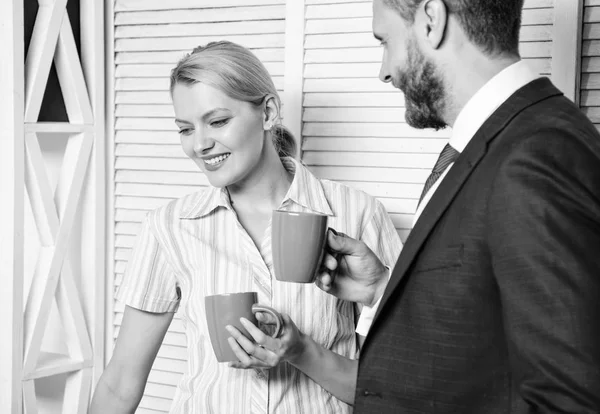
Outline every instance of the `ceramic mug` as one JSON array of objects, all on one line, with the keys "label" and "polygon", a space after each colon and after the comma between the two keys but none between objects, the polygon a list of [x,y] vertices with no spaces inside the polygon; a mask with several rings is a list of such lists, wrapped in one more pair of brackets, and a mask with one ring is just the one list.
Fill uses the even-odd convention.
[{"label": "ceramic mug", "polygon": [[205,309],[208,328],[212,346],[218,362],[222,362],[239,361],[229,344],[228,339],[232,335],[224,328],[228,325],[235,326],[242,334],[252,341],[252,337],[243,326],[240,321],[241,316],[245,318],[255,325],[258,323],[254,313],[261,312],[265,312],[271,314],[276,320],[276,325],[275,330],[271,336],[276,337],[280,334],[283,324],[280,313],[269,307],[257,304],[258,296],[257,292],[244,292],[240,293],[236,293],[212,295],[205,297]]},{"label": "ceramic mug", "polygon": [[280,281],[303,283],[313,283],[322,262],[327,234],[327,216],[322,214],[314,213],[274,210],[272,217],[272,251],[274,270],[276,279]]}]

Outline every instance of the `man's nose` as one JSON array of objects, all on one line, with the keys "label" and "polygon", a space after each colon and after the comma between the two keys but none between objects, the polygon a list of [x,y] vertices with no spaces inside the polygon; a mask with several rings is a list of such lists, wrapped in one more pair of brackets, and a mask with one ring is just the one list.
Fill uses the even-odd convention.
[{"label": "man's nose", "polygon": [[386,68],[386,64],[382,63],[379,74],[379,78],[382,82],[387,83],[391,82],[392,80],[392,78],[389,72]]}]

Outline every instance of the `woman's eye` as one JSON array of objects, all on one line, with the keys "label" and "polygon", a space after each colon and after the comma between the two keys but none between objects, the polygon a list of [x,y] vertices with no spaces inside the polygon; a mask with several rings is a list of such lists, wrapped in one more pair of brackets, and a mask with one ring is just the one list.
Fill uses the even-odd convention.
[{"label": "woman's eye", "polygon": [[218,128],[223,126],[228,123],[229,119],[230,118],[222,118],[224,119],[219,119],[211,122],[210,125],[212,127]]},{"label": "woman's eye", "polygon": [[184,135],[186,136],[191,134],[192,133],[192,129],[188,129],[190,128],[186,129],[180,129],[179,132],[180,135]]}]

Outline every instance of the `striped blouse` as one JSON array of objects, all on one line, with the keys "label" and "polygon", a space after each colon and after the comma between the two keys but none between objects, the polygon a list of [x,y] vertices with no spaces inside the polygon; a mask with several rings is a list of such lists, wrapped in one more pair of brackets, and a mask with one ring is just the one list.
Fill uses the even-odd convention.
[{"label": "striped blouse", "polygon": [[[145,220],[117,296],[126,305],[149,312],[179,312],[186,331],[188,356],[187,369],[180,380],[171,408],[171,413],[265,414],[270,413],[350,413],[352,408],[334,397],[287,362],[269,370],[231,368],[225,363],[218,363],[212,350],[204,313],[204,297],[208,295],[249,291],[258,291],[259,301],[291,316],[298,328],[326,348],[350,358],[357,357],[354,305],[322,292],[316,285],[280,282],[274,279],[269,228],[258,248],[239,222],[224,189],[210,187],[199,192],[183,197],[149,213]],[[400,239],[381,203],[365,193],[331,181],[318,179],[296,160],[283,159],[284,166],[295,176],[279,209],[292,211],[311,211],[328,215],[328,226],[366,243],[387,266],[393,267],[401,249]]]}]

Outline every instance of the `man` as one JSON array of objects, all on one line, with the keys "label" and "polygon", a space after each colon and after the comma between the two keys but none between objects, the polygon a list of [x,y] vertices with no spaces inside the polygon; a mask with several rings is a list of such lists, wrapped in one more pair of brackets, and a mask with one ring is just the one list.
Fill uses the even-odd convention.
[{"label": "man", "polygon": [[332,255],[325,256],[327,270],[316,282],[322,289],[341,298],[364,303],[375,316],[360,356],[354,413],[600,413],[600,136],[588,119],[545,78],[537,77],[518,56],[518,41],[522,0],[373,0],[373,32],[384,48],[380,79],[404,91],[407,123],[417,128],[453,127],[452,136],[428,179],[416,212],[414,227],[391,275],[362,242],[330,232],[328,242]]}]

